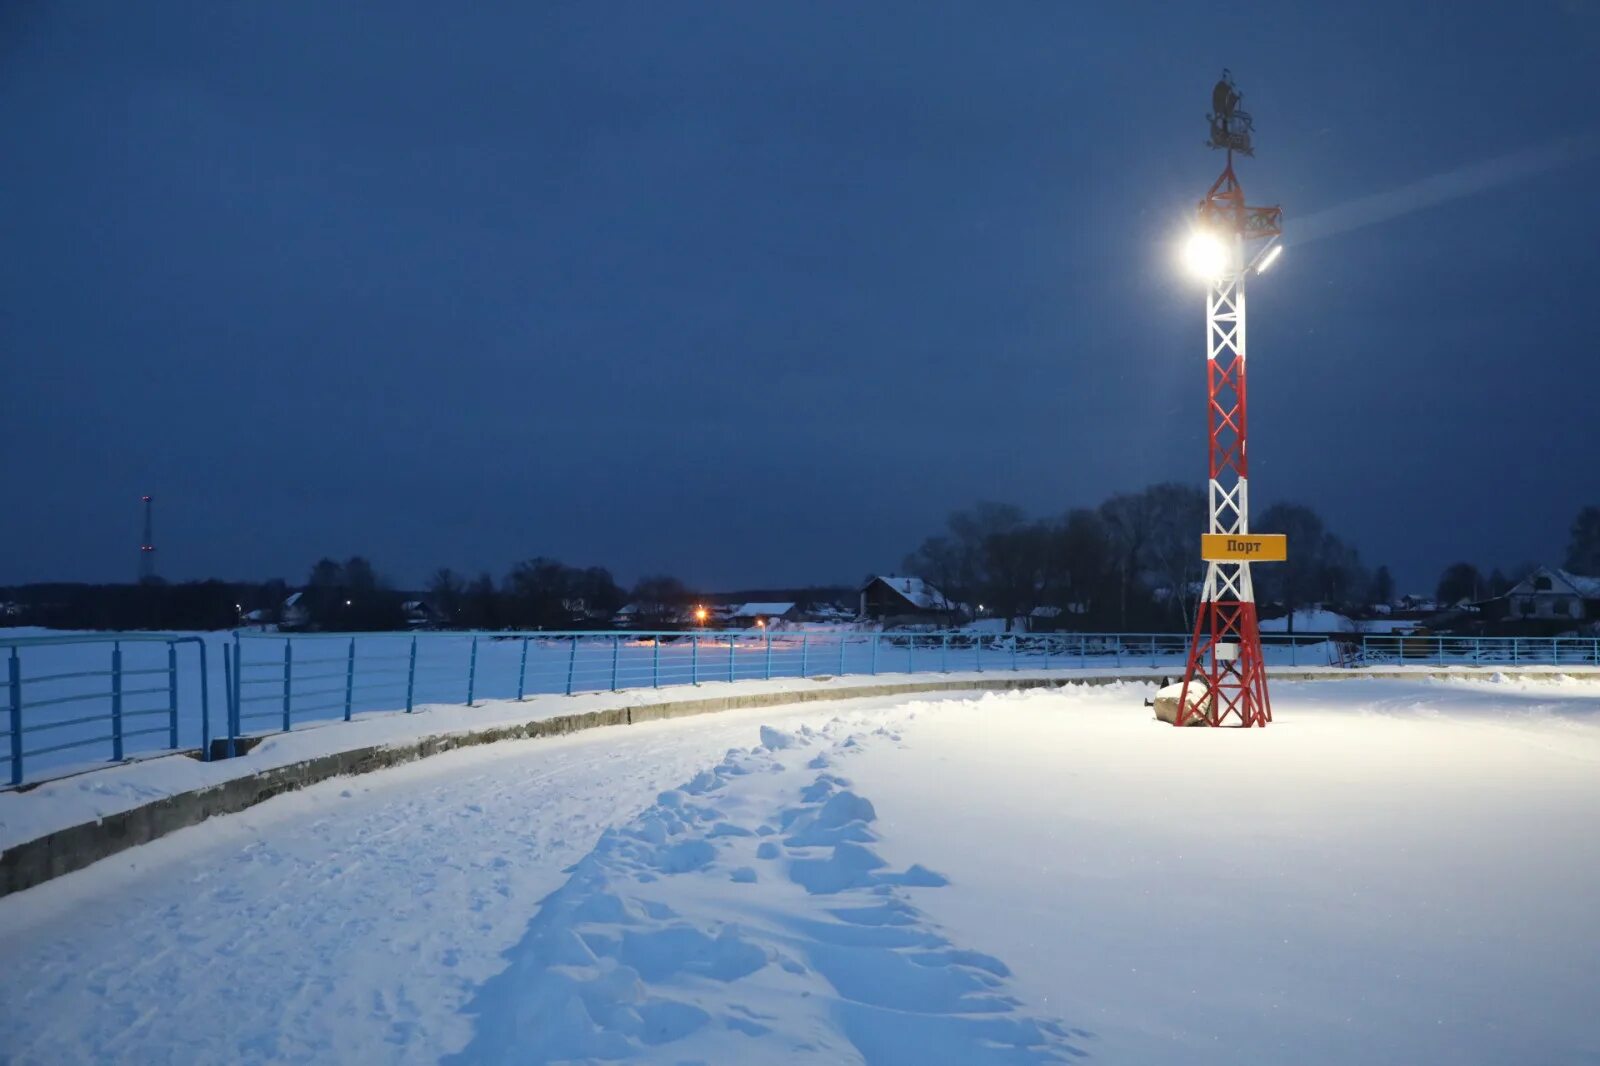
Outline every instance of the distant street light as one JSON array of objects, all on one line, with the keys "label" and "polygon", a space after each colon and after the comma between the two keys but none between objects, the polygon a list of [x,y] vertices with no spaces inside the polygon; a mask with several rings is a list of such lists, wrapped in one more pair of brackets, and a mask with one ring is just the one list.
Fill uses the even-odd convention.
[{"label": "distant street light", "polygon": [[694,612],[694,616],[698,624],[704,625],[708,617],[708,610],[703,606],[697,606]]}]

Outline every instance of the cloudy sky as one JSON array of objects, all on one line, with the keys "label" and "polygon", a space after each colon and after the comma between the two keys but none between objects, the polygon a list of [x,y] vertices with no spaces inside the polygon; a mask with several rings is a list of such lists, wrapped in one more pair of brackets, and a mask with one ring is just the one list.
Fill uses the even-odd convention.
[{"label": "cloudy sky", "polygon": [[708,587],[842,581],[895,564],[954,507],[997,498],[1049,515],[1160,479],[1203,480],[1203,294],[1173,269],[1173,239],[1223,162],[1203,145],[1211,82],[1229,65],[1256,120],[1258,155],[1238,168],[1251,202],[1283,204],[1290,248],[1251,294],[1252,498],[1306,502],[1405,585],[1428,589],[1446,561],[1556,560],[1577,507],[1600,498],[1600,196],[1600,6],[1583,0],[1458,3],[1236,4],[1121,4],[40,2],[0,7],[0,465],[6,497],[0,580],[121,580],[136,574],[140,494],[157,496],[159,561],[165,577],[301,578],[317,556],[362,553],[402,584],[442,566],[498,572],[535,553],[611,567],[624,579],[663,570]]}]

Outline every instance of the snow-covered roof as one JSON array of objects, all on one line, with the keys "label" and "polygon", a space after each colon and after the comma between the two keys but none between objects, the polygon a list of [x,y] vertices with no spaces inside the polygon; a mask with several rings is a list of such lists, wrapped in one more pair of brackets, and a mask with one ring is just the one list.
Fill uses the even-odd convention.
[{"label": "snow-covered roof", "polygon": [[866,584],[870,585],[874,581],[882,581],[916,607],[926,610],[949,610],[951,605],[944,595],[936,588],[921,578],[889,575],[877,575]]},{"label": "snow-covered roof", "polygon": [[1600,577],[1578,575],[1564,570],[1560,570],[1556,572],[1569,583],[1584,599],[1600,599]]},{"label": "snow-covered roof", "polygon": [[732,617],[737,618],[752,618],[785,615],[796,607],[794,602],[751,602],[744,604],[734,611]]},{"label": "snow-covered roof", "polygon": [[[1531,573],[1514,587],[1511,592],[1521,595],[1532,595],[1540,592],[1553,593],[1565,592],[1576,595],[1584,599],[1600,599],[1600,577],[1578,575],[1555,567],[1540,567]],[[1558,589],[1538,590],[1533,587],[1533,580],[1540,575],[1546,575],[1568,586],[1565,590]]]},{"label": "snow-covered roof", "polygon": [[286,598],[283,604],[284,607],[291,608],[298,605],[304,593],[302,592],[295,592]]}]

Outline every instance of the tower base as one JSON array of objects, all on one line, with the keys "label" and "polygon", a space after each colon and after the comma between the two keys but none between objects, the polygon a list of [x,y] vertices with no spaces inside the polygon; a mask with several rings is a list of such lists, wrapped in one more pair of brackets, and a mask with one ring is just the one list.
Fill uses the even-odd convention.
[{"label": "tower base", "polygon": [[1255,603],[1236,601],[1202,601],[1199,606],[1182,688],[1172,721],[1175,726],[1196,725],[1248,727],[1266,725],[1272,720]]}]

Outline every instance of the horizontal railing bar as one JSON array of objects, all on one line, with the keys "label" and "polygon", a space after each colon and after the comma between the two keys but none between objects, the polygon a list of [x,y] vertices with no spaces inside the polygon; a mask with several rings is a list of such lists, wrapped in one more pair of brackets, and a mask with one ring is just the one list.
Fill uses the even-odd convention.
[{"label": "horizontal railing bar", "polygon": [[26,725],[22,728],[21,732],[24,737],[32,734],[65,727],[95,722],[104,722],[109,720],[109,713],[102,713],[94,715],[71,719]]},{"label": "horizontal railing bar", "polygon": [[22,710],[26,711],[33,708],[90,700],[109,699],[113,693],[109,691],[102,691],[49,698],[38,700],[25,699],[22,703]]},{"label": "horizontal railing bar", "polygon": [[297,711],[303,709],[298,705],[298,700],[309,697],[344,693],[344,686],[334,688],[310,689],[303,690],[297,688],[292,690],[291,697],[293,709]]},{"label": "horizontal railing bar", "polygon": [[80,671],[48,675],[30,676],[22,676],[22,684],[26,687],[31,685],[55,681],[88,677],[110,677],[115,676],[113,670],[107,669],[106,670]]},{"label": "horizontal railing bar", "polygon": [[[293,681],[296,686],[303,681],[324,680],[337,677],[343,679],[346,675],[347,671],[343,669],[318,673],[301,673],[297,668],[293,673]],[[296,668],[301,664],[295,663]],[[293,690],[299,692],[298,687]]]},{"label": "horizontal railing bar", "polygon": [[122,711],[122,717],[127,718],[156,715],[171,715],[171,709],[166,707],[156,708],[130,710],[126,710]]},{"label": "horizontal railing bar", "polygon": [[337,709],[342,711],[343,705],[342,701],[334,701],[336,702],[300,708],[295,708],[296,715],[308,715],[316,712]]},{"label": "horizontal railing bar", "polygon": [[24,751],[24,757],[33,757],[59,751],[96,744],[109,744],[113,737],[105,736],[74,742],[64,743],[43,748]]},{"label": "horizontal railing bar", "polygon": [[152,632],[148,633],[119,631],[112,633],[85,633],[12,637],[0,636],[0,647],[32,647],[71,644],[112,643],[166,643],[193,642],[202,638],[190,635]]},{"label": "horizontal railing bar", "polygon": [[170,688],[166,686],[150,687],[138,689],[126,689],[122,690],[121,694],[123,698],[140,695],[149,694],[166,694],[170,692]]}]

